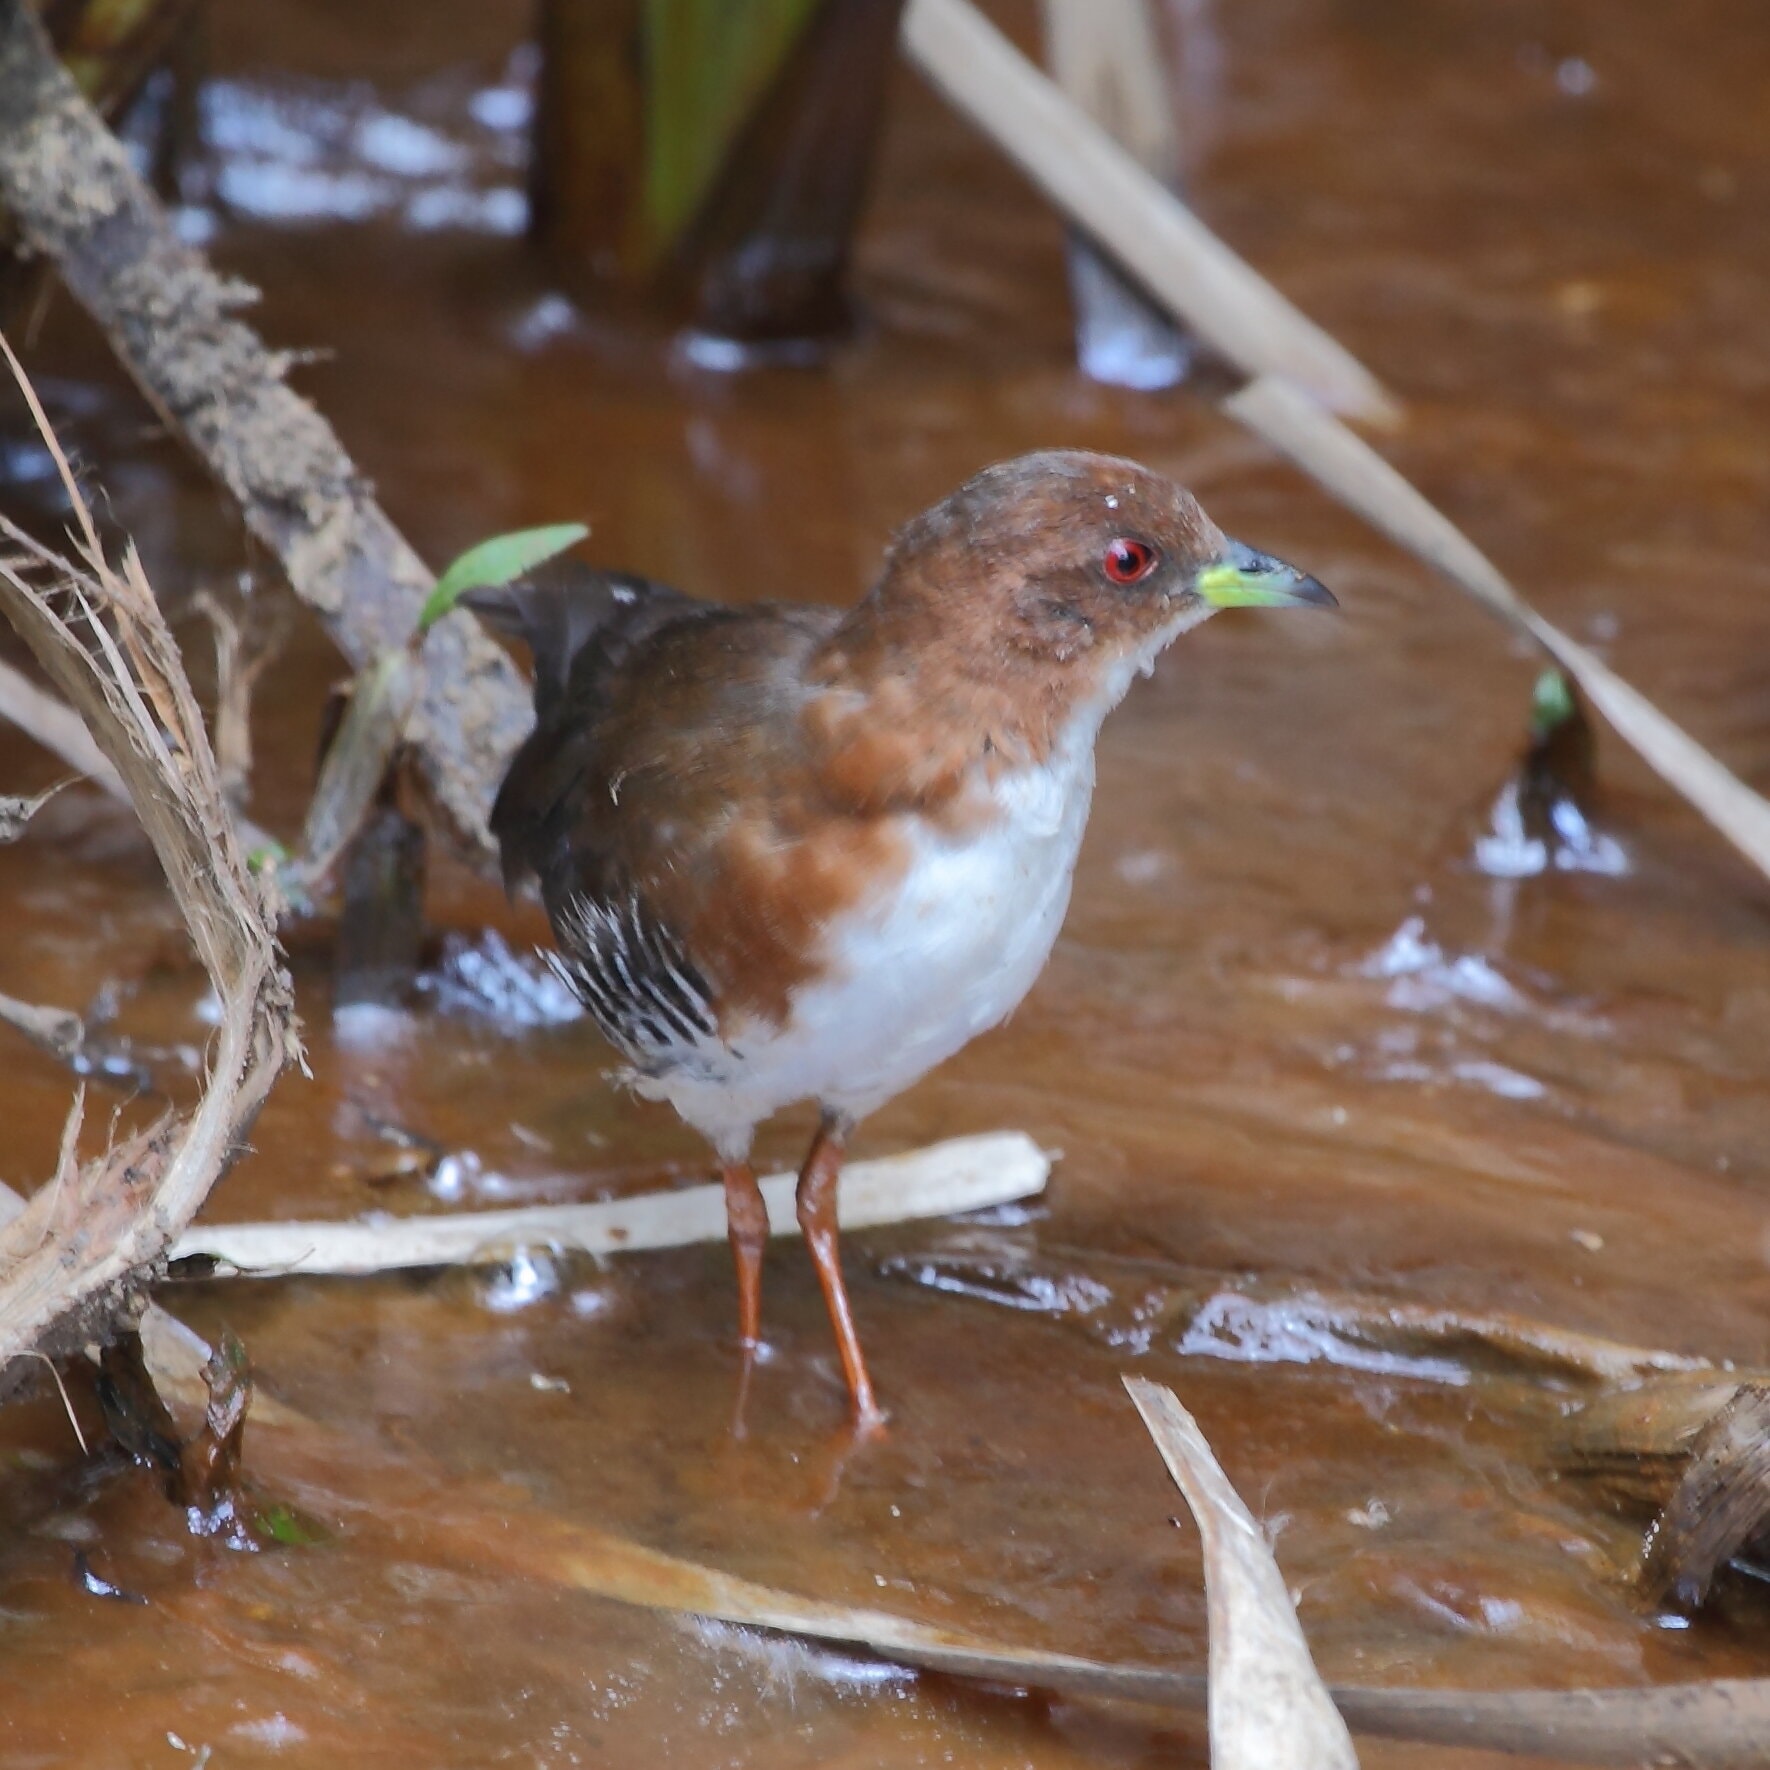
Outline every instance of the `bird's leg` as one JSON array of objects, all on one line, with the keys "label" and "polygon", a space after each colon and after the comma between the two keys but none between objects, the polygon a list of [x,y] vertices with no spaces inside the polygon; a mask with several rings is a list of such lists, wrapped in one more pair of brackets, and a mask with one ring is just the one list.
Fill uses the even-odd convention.
[{"label": "bird's leg", "polygon": [[723,1163],[721,1170],[728,1226],[728,1235],[735,1262],[739,1305],[739,1335],[747,1366],[761,1339],[761,1278],[764,1253],[769,1233],[766,1206],[751,1164],[746,1160]]},{"label": "bird's leg", "polygon": [[877,1404],[865,1364],[840,1266],[837,1215],[837,1191],[848,1124],[836,1114],[826,1114],[814,1139],[798,1181],[796,1200],[798,1219],[820,1281],[840,1355],[857,1426],[866,1431],[881,1425],[886,1417]]}]

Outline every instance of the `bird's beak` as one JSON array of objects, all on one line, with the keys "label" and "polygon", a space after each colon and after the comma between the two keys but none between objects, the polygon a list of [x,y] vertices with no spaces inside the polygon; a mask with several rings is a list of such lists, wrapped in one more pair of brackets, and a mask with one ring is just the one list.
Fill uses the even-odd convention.
[{"label": "bird's beak", "polygon": [[1223,558],[1199,570],[1192,588],[1210,608],[1307,606],[1337,608],[1336,598],[1315,579],[1274,558],[1256,552],[1239,541],[1230,541]]}]

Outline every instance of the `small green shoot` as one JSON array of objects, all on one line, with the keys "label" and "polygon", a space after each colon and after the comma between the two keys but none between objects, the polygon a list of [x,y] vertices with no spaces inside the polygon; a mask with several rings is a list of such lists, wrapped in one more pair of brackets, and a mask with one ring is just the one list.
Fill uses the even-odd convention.
[{"label": "small green shoot", "polygon": [[1532,734],[1539,740],[1551,734],[1578,716],[1579,709],[1568,679],[1560,669],[1551,667],[1541,673],[1533,688],[1531,716]]},{"label": "small green shoot", "polygon": [[590,529],[579,522],[538,527],[492,537],[468,549],[453,561],[439,579],[420,611],[417,631],[421,635],[452,610],[461,596],[471,590],[500,586],[528,572],[586,538]]},{"label": "small green shoot", "polygon": [[258,1534],[268,1540],[288,1547],[307,1547],[320,1545],[330,1541],[330,1534],[324,1527],[286,1503],[279,1502],[266,1507],[254,1516],[253,1523]]}]

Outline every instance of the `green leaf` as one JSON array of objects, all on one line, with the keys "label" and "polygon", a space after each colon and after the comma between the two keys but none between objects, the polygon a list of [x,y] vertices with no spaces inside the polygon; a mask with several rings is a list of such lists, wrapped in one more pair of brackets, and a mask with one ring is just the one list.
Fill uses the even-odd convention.
[{"label": "green leaf", "polygon": [[734,148],[818,10],[819,0],[644,0],[641,13],[644,76],[645,208],[651,254],[660,260],[679,244],[729,162]]},{"label": "green leaf", "polygon": [[579,522],[538,527],[492,537],[463,552],[442,574],[420,612],[417,631],[423,633],[452,610],[459,598],[468,591],[502,585],[526,573],[586,538],[590,529]]}]

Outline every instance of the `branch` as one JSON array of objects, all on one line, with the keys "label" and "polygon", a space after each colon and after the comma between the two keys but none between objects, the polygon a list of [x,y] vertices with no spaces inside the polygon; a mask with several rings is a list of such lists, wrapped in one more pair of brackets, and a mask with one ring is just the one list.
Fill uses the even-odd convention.
[{"label": "branch", "polygon": [[[357,669],[408,638],[432,579],[424,564],[392,524],[332,429],[284,380],[290,362],[234,316],[256,291],[218,278],[202,255],[178,240],[161,206],[55,57],[37,19],[23,0],[0,0],[0,199],[32,247],[55,261],[66,285],[101,327],[151,403],[233,495],[251,532],[278,557],[296,594],[319,614],[333,640]],[[424,676],[411,730],[427,789],[454,835],[481,859],[491,856],[485,818],[506,764],[532,722],[528,699],[513,663],[473,622],[453,621],[433,628],[424,653]]]},{"label": "branch", "polygon": [[[207,1256],[247,1276],[348,1275],[427,1266],[497,1262],[521,1245],[573,1248],[601,1255],[724,1240],[727,1233],[722,1189],[710,1185],[589,1204],[546,1206],[354,1223],[285,1221],[251,1224],[205,1224],[185,1232],[173,1250],[173,1257]],[[1050,1158],[1021,1133],[1006,1132],[961,1138],[879,1160],[850,1163],[843,1173],[839,1206],[844,1231],[934,1216],[975,1211],[1023,1199],[1043,1191]],[[772,1234],[797,1234],[793,1174],[776,1174],[761,1181]]]}]

